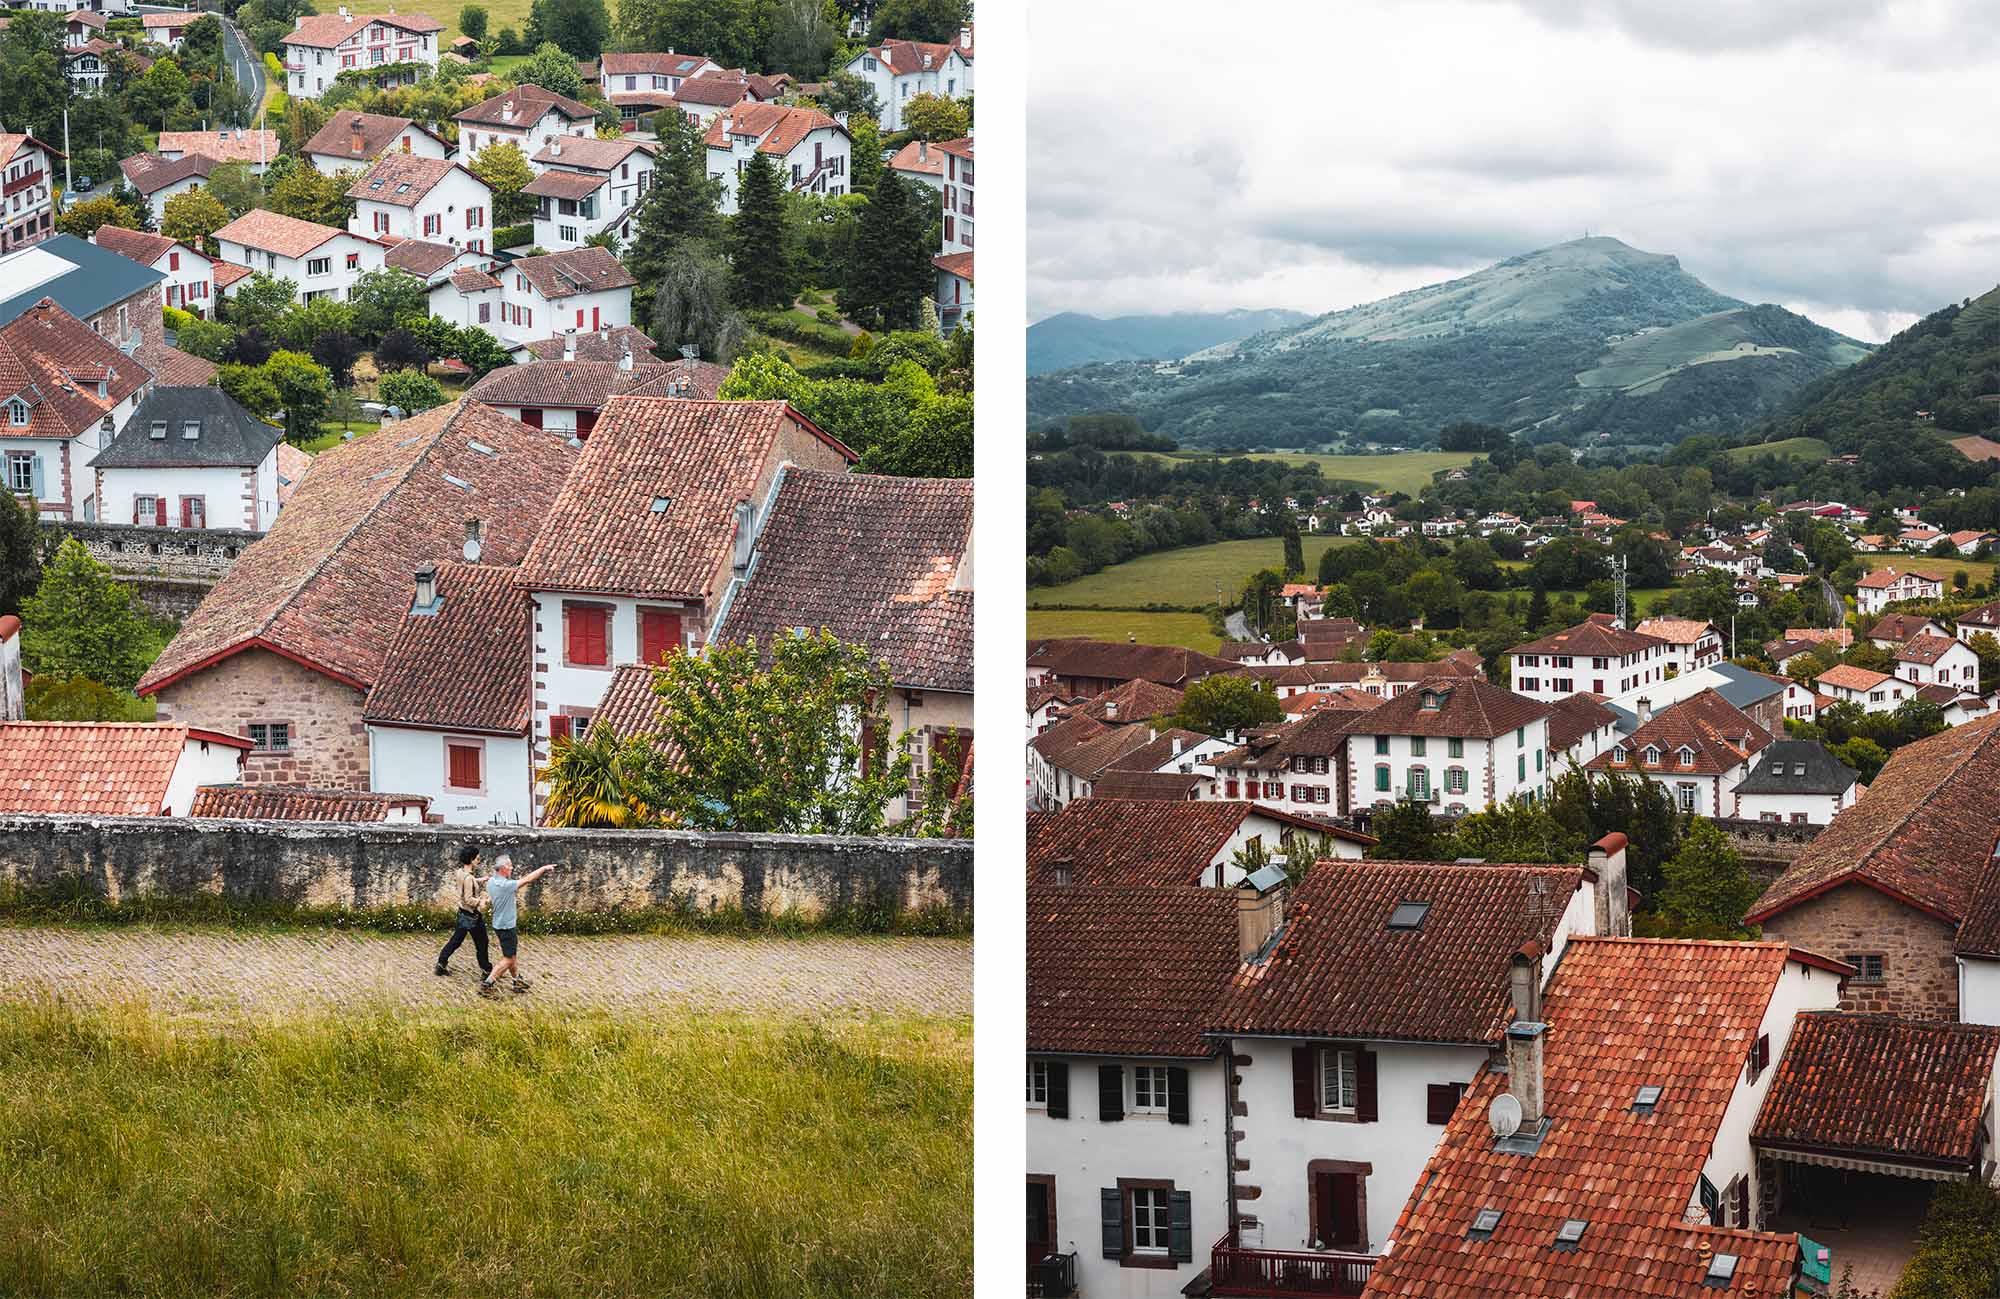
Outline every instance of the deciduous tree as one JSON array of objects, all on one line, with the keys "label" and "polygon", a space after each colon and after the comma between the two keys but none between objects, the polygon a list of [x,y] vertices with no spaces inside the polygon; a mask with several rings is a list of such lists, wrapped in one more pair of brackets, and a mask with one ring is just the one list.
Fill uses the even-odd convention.
[{"label": "deciduous tree", "polygon": [[475,155],[469,169],[492,190],[496,223],[500,225],[516,224],[532,216],[535,209],[535,199],[520,192],[533,180],[534,174],[520,148],[511,142],[502,141],[488,144]]},{"label": "deciduous tree", "polygon": [[163,208],[160,233],[210,255],[216,252],[211,235],[230,221],[229,212],[205,187],[198,185],[167,200]]},{"label": "deciduous tree", "polygon": [[0,615],[19,613],[23,602],[32,595],[41,578],[42,565],[40,536],[37,525],[38,507],[32,499],[23,500],[10,491],[0,491]]},{"label": "deciduous tree", "polygon": [[1283,710],[1275,696],[1262,689],[1258,683],[1245,677],[1217,676],[1194,682],[1185,689],[1180,706],[1171,717],[1172,725],[1217,736],[1240,731],[1248,727],[1274,723],[1283,717]]},{"label": "deciduous tree", "polygon": [[130,592],[74,538],[66,538],[43,575],[34,595],[23,601],[21,614],[24,627],[23,664],[34,675],[81,676],[121,689],[135,687],[149,660],[147,623],[132,603]]},{"label": "deciduous tree", "polygon": [[441,385],[427,374],[418,370],[396,370],[383,375],[378,384],[378,396],[383,402],[400,408],[406,415],[420,413],[442,404],[445,399]]}]

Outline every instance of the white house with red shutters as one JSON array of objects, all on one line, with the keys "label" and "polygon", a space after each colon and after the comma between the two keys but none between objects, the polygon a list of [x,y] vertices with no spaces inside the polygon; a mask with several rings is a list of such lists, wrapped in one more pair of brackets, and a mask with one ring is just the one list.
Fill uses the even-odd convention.
[{"label": "white house with red shutters", "polygon": [[959,140],[942,142],[936,147],[944,155],[943,198],[944,215],[941,253],[947,255],[959,252],[971,253],[974,247],[974,140],[969,136]]},{"label": "white house with red shutters", "polygon": [[349,188],[348,195],[357,202],[349,224],[350,231],[377,240],[416,239],[477,252],[486,252],[491,238],[492,195],[490,188],[457,162],[394,151],[383,156]]},{"label": "white house with red shutters", "polygon": [[218,387],[210,386],[154,386],[107,444],[89,461],[102,521],[187,529],[213,528],[265,532],[275,521],[280,507],[279,454],[283,431],[256,418]]},{"label": "white house with red shutters", "polygon": [[973,90],[974,28],[968,23],[949,44],[890,39],[869,47],[854,56],[843,69],[865,81],[874,92],[880,106],[881,129],[889,134],[904,129],[903,110],[910,99],[921,93],[956,100],[971,97]]},{"label": "white house with red shutters", "polygon": [[1857,582],[1856,595],[1857,609],[1864,614],[1877,613],[1899,602],[1915,600],[1933,600],[1942,598],[1944,587],[1942,580],[1918,572],[1899,572],[1893,565],[1868,572]]},{"label": "white house with red shutters", "polygon": [[99,228],[90,238],[92,243],[161,272],[166,278],[161,285],[163,308],[184,310],[198,317],[207,317],[214,309],[215,262],[207,256],[165,236],[108,225]]},{"label": "white house with red shutters", "polygon": [[343,4],[334,14],[300,14],[293,30],[282,39],[286,91],[292,98],[313,99],[326,92],[341,72],[392,69],[377,83],[386,86],[414,83],[421,74],[438,66],[438,36],[444,25],[431,17],[413,14],[356,14]]},{"label": "white house with red shutters", "polygon": [[[301,303],[321,298],[345,300],[354,281],[365,272],[383,267],[384,245],[365,236],[262,209],[253,209],[213,233],[222,262],[296,283]],[[229,286],[233,288],[249,281],[245,276]]]},{"label": "white house with red shutters", "polygon": [[29,135],[0,132],[0,253],[44,240],[53,232],[52,199],[52,159],[63,158],[63,153]]},{"label": "white house with red shutters", "polygon": [[[569,331],[590,332],[632,325],[632,290],[637,281],[608,250],[593,245],[537,257],[520,258],[490,276],[497,288],[476,284],[474,275],[460,275],[472,286],[470,294],[455,285],[450,291],[471,299],[471,323],[478,323],[511,348]],[[493,299],[492,320],[478,318],[477,305],[489,297]],[[447,289],[433,292],[433,304]]]},{"label": "white house with red shutters", "polygon": [[615,233],[623,246],[631,242],[639,203],[652,184],[655,146],[633,139],[607,140],[571,137],[553,140],[530,160],[541,172],[522,190],[538,202],[533,221],[535,246],[552,251],[572,249],[608,229]]},{"label": "white house with red shutters", "polygon": [[848,191],[851,141],[845,128],[821,111],[787,105],[741,103],[719,115],[710,125],[705,135],[708,174],[722,185],[719,209],[726,216],[738,211],[737,192],[741,177],[754,157],[762,153],[776,165],[784,183],[790,191],[839,196]]}]

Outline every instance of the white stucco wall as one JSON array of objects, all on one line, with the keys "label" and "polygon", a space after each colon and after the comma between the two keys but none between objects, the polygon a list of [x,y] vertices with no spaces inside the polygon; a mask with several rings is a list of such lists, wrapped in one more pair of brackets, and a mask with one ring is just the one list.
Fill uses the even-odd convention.
[{"label": "white stucco wall", "polygon": [[1991,1025],[2000,1025],[2000,961],[1960,956],[1958,960],[1959,982],[1959,1021],[1965,1023]]},{"label": "white stucco wall", "polygon": [[[353,283],[363,273],[382,268],[385,249],[379,244],[348,232],[342,232],[301,257],[295,258],[253,249],[232,240],[217,240],[221,260],[294,282],[298,287],[299,301],[304,302],[313,294],[330,294],[333,300],[345,301]],[[318,274],[309,270],[310,264],[321,259],[326,259],[327,268]],[[351,269],[346,262],[350,253],[358,259]]]},{"label": "white stucco wall", "polygon": [[1583,692],[1614,696],[1665,680],[1668,661],[1667,647],[1664,643],[1623,656],[1510,655],[1510,688],[1516,693],[1542,701],[1551,701]]},{"label": "white stucco wall", "polygon": [[[370,761],[370,788],[379,792],[429,796],[431,814],[450,824],[528,823],[532,821],[532,785],[527,738],[465,734],[370,724],[368,730]],[[446,789],[446,741],[483,745],[485,793]]]},{"label": "white stucco wall", "polygon": [[165,802],[166,815],[181,817],[189,815],[196,789],[202,785],[232,783],[239,779],[244,750],[225,744],[209,741],[190,735],[184,743],[181,756],[169,781]]},{"label": "white stucco wall", "polygon": [[[1519,795],[1538,800],[1544,795],[1550,774],[1546,719],[1537,719],[1490,742],[1483,737],[1462,737],[1463,756],[1450,757],[1450,737],[1389,735],[1387,754],[1377,753],[1377,735],[1360,733],[1349,737],[1348,748],[1354,807],[1391,803],[1407,796],[1412,768],[1426,769],[1434,805],[1441,811],[1481,811]],[[1447,791],[1447,773],[1450,768],[1464,768],[1467,788],[1462,794]],[[1389,790],[1378,789],[1377,767],[1389,768]],[[1413,751],[1418,740],[1424,745],[1422,755]]]},{"label": "white stucco wall", "polygon": [[449,156],[445,145],[427,132],[420,129],[414,124],[404,129],[386,145],[382,153],[368,159],[356,159],[347,156],[314,153],[307,155],[312,166],[324,174],[333,175],[345,171],[365,172],[375,160],[389,153],[408,152],[421,157],[440,159]]},{"label": "white stucco wall", "polygon": [[[237,466],[192,468],[105,469],[98,474],[102,487],[99,515],[101,521],[116,524],[133,524],[133,498],[143,495],[167,498],[166,527],[181,527],[180,507],[183,497],[202,497],[207,527],[257,530],[256,502],[244,502],[244,468]],[[273,477],[271,508],[275,513],[275,481]],[[169,428],[169,438],[179,438],[179,429]],[[154,518],[136,520],[141,524],[153,525]]]},{"label": "white stucco wall", "polygon": [[[415,205],[403,206],[370,198],[358,199],[348,230],[372,238],[391,236],[467,248],[476,243],[482,250],[490,246],[493,224],[491,190],[462,168],[454,167]],[[434,217],[437,229],[426,232],[425,221]],[[386,222],[386,228],[378,227],[378,219]]]},{"label": "white stucco wall", "polygon": [[1745,819],[1765,820],[1774,818],[1780,822],[1791,823],[1802,816],[1807,824],[1827,825],[1837,812],[1856,802],[1858,784],[1851,787],[1841,795],[1817,794],[1736,794],[1734,816]]}]

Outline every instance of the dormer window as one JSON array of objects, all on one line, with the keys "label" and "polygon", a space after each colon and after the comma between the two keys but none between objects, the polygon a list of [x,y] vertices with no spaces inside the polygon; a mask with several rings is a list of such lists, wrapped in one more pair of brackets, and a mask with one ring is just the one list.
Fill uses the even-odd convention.
[{"label": "dormer window", "polygon": [[1642,759],[1644,765],[1652,766],[1659,764],[1661,757],[1661,750],[1654,746],[1648,746],[1643,750]]},{"label": "dormer window", "polygon": [[1438,692],[1428,689],[1422,692],[1421,707],[1428,711],[1436,711],[1440,709],[1442,704],[1442,698]]},{"label": "dormer window", "polygon": [[163,420],[152,420],[150,426],[149,435],[152,440],[164,440],[167,435],[167,422]]},{"label": "dormer window", "polygon": [[9,424],[14,427],[26,427],[29,422],[29,410],[25,401],[17,398],[9,401],[7,407]]},{"label": "dormer window", "polygon": [[1690,767],[1694,765],[1695,753],[1690,747],[1684,746],[1677,751],[1678,763],[1683,767]]},{"label": "dormer window", "polygon": [[201,423],[197,420],[188,420],[183,422],[183,431],[182,436],[184,440],[197,440],[200,434]]},{"label": "dormer window", "polygon": [[1612,761],[1616,764],[1626,764],[1629,760],[1629,755],[1627,749],[1622,746],[1614,747]]}]

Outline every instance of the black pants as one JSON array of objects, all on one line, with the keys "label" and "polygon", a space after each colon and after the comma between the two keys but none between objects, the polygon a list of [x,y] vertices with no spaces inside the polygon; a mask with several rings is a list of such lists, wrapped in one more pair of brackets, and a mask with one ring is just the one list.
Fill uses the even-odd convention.
[{"label": "black pants", "polygon": [[488,932],[483,918],[477,914],[460,910],[457,914],[456,924],[452,935],[440,953],[437,964],[441,967],[446,966],[450,958],[470,933],[473,940],[478,961],[482,973],[490,973],[492,968],[488,952]]}]

